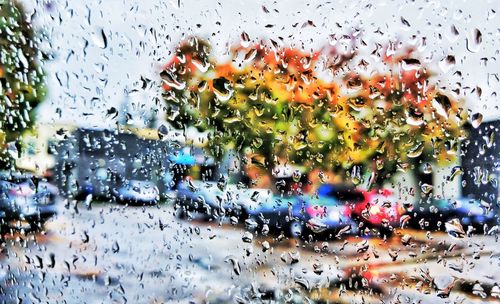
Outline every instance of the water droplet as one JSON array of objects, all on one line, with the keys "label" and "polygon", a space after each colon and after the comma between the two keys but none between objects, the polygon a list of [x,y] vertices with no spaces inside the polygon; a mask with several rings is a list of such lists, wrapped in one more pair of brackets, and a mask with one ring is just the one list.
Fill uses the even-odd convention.
[{"label": "water droplet", "polygon": [[358,253],[362,253],[368,251],[368,250],[370,247],[370,246],[367,240],[363,240],[356,245],[356,249]]},{"label": "water droplet", "polygon": [[427,194],[428,194],[433,190],[433,186],[426,183],[424,183],[421,185],[421,189],[422,193]]},{"label": "water droplet", "polygon": [[411,158],[415,158],[420,156],[422,153],[425,147],[423,143],[421,142],[414,147],[409,150],[407,156]]},{"label": "water droplet", "polygon": [[445,223],[445,228],[447,233],[451,236],[455,238],[464,238],[465,236],[465,232],[459,220],[457,219],[453,219]]},{"label": "water droplet", "polygon": [[402,237],[401,238],[401,243],[405,246],[409,246],[412,239],[412,236],[408,234],[406,234]]},{"label": "water droplet", "polygon": [[252,230],[256,229],[258,226],[258,224],[254,219],[250,218],[245,220],[245,225],[247,229]]},{"label": "water droplet", "polygon": [[266,224],[265,223],[262,227],[261,234],[265,236],[266,235],[268,234],[270,230],[268,225]]},{"label": "water droplet", "polygon": [[450,176],[448,178],[449,181],[453,181],[456,177],[464,173],[463,168],[459,166],[456,166],[452,168]]},{"label": "water droplet", "polygon": [[258,137],[260,138],[255,138],[252,142],[252,146],[258,149],[259,148],[262,146],[263,142],[262,138]]},{"label": "water droplet", "polygon": [[162,77],[163,82],[169,86],[179,90],[183,90],[185,88],[186,84],[182,81],[178,80],[176,75],[170,71],[166,70],[163,70],[160,74],[161,79]]},{"label": "water droplet", "polygon": [[443,117],[448,118],[448,114],[450,109],[451,109],[451,103],[448,97],[444,95],[437,95],[432,101],[432,105],[436,111],[436,113]]},{"label": "water droplet", "polygon": [[495,135],[496,132],[492,130],[487,132],[486,136],[483,136],[483,138],[485,141],[487,147],[490,148],[493,146]]},{"label": "water droplet", "polygon": [[472,119],[471,123],[473,127],[474,128],[478,128],[481,124],[483,120],[483,115],[480,113],[476,113],[472,115],[471,119]]},{"label": "water droplet", "polygon": [[315,233],[320,233],[326,230],[328,227],[327,225],[322,223],[319,219],[315,218],[312,218],[307,221],[306,226],[310,229]]},{"label": "water droplet", "polygon": [[409,222],[411,220],[411,216],[409,215],[405,215],[401,216],[400,220],[400,224],[401,228],[407,227],[406,226]]},{"label": "water droplet", "polygon": [[92,36],[92,40],[94,44],[98,47],[102,49],[105,49],[107,46],[107,38],[102,28],[98,32],[93,34]]},{"label": "water droplet", "polygon": [[230,219],[230,223],[233,225],[237,225],[238,223],[238,217],[234,216],[231,216]]},{"label": "water droplet", "polygon": [[410,28],[411,26],[409,22],[403,17],[401,16],[400,18],[401,22],[404,26],[406,28]]},{"label": "water droplet", "polygon": [[295,283],[301,287],[307,290],[311,289],[310,288],[310,284],[308,280],[306,279],[301,277],[297,277],[296,279],[295,277]]},{"label": "water droplet", "polygon": [[241,46],[245,48],[249,46],[250,44],[250,40],[249,36],[246,32],[242,32],[241,37],[240,35],[241,39]]},{"label": "water droplet", "polygon": [[250,243],[252,242],[253,238],[253,234],[247,231],[248,232],[245,232],[242,238],[243,242]]},{"label": "water droplet", "polygon": [[214,92],[216,96],[219,100],[223,102],[227,101],[232,97],[233,91],[232,87],[231,86],[230,81],[223,77],[221,77],[213,80],[213,86]]},{"label": "water droplet", "polygon": [[113,253],[118,253],[120,251],[120,247],[117,241],[115,241],[112,246],[112,249]]},{"label": "water droplet", "polygon": [[239,261],[234,256],[230,256],[225,259],[226,264],[227,263],[230,263],[232,266],[234,274],[239,275],[241,274],[241,267]]},{"label": "water droplet", "polygon": [[360,97],[357,98],[353,98],[349,99],[349,105],[352,109],[356,111],[362,111],[366,104],[364,98]]},{"label": "water droplet", "polygon": [[166,127],[163,123],[159,128],[158,126],[157,133],[160,140],[162,140],[167,134],[168,136],[168,130],[167,125]]},{"label": "water droplet", "polygon": [[253,60],[256,56],[258,51],[256,50],[258,49],[252,49],[248,51],[245,55],[243,61],[245,62],[249,62]]},{"label": "water droplet", "polygon": [[362,183],[363,181],[363,179],[361,175],[361,170],[360,166],[353,166],[351,173],[351,181],[352,181],[354,185],[358,185]]},{"label": "water droplet", "polygon": [[439,66],[441,70],[445,73],[446,73],[455,66],[456,62],[455,56],[451,55],[448,55],[439,62]]},{"label": "water droplet", "polygon": [[466,38],[466,46],[468,51],[472,53],[477,53],[479,50],[482,43],[482,34],[477,28],[473,30],[472,35],[471,37]]},{"label": "water droplet", "polygon": [[191,61],[196,68],[201,72],[203,73],[207,72],[210,67],[210,62],[207,60],[200,58],[192,58],[192,61]]},{"label": "water droplet", "polygon": [[198,84],[198,91],[201,92],[205,91],[205,90],[208,86],[208,85],[207,81],[204,80],[202,81]]},{"label": "water droplet", "polygon": [[262,248],[263,252],[265,252],[269,250],[270,249],[270,245],[268,241],[264,241],[263,243],[262,241]]},{"label": "water droplet", "polygon": [[500,299],[500,286],[499,288],[498,283],[494,283],[494,285],[491,290],[491,297],[495,298]]},{"label": "water droplet", "polygon": [[410,71],[417,70],[421,68],[421,64],[420,60],[411,58],[407,59],[403,59],[402,64],[402,69],[405,71]]},{"label": "water droplet", "polygon": [[487,295],[483,287],[477,282],[478,283],[475,283],[472,289],[472,294],[473,294],[480,297],[484,299],[488,296]]},{"label": "water droplet", "polygon": [[350,225],[348,225],[346,226],[341,228],[336,235],[337,238],[341,238],[342,236],[342,235],[351,233],[352,229]]},{"label": "water droplet", "polygon": [[226,117],[222,120],[226,123],[232,123],[241,122],[242,120],[242,118],[241,117],[237,115],[238,116],[232,116]]}]

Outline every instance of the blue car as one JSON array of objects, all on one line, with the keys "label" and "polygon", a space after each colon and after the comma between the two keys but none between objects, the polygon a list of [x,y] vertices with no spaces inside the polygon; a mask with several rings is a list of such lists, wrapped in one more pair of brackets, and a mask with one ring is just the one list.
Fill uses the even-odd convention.
[{"label": "blue car", "polygon": [[432,200],[429,204],[421,204],[413,210],[407,213],[409,219],[407,226],[421,229],[444,230],[446,222],[457,218],[461,224],[466,230],[469,225],[477,231],[483,232],[483,228],[486,224],[490,228],[498,224],[498,219],[496,206],[481,200],[466,198],[460,198],[451,200],[441,199]]},{"label": "blue car", "polygon": [[20,221],[26,222],[33,228],[40,227],[51,217],[57,214],[57,204],[61,199],[57,187],[26,173],[2,173],[0,176],[0,217],[2,226],[6,226],[13,222]]},{"label": "blue car", "polygon": [[126,180],[118,187],[114,188],[111,192],[113,196],[117,201],[130,204],[137,204],[141,205],[150,204],[148,205],[155,204],[159,201],[159,193],[158,189],[154,183],[150,181],[132,180]]},{"label": "blue car", "polygon": [[279,234],[280,232],[288,233],[290,229],[290,224],[296,220],[293,214],[294,205],[296,205],[297,200],[295,196],[289,197],[284,197],[273,194],[269,189],[248,189],[239,196],[238,201],[243,211],[244,217],[245,220],[253,222],[255,226],[261,228],[265,226]]},{"label": "blue car", "polygon": [[475,227],[481,227],[485,224],[490,224],[488,225],[496,224],[497,219],[496,213],[493,206],[485,202],[480,200],[463,198],[464,199],[458,199],[451,203],[454,208],[454,216],[458,217],[463,225],[471,225]]},{"label": "blue car", "polygon": [[304,236],[308,235],[332,238],[340,238],[344,235],[354,234],[358,232],[358,224],[350,218],[349,203],[354,203],[363,198],[360,194],[352,189],[333,185],[322,185],[318,190],[316,195],[304,195],[296,197],[297,201],[294,205],[293,210],[293,220],[290,226],[290,233],[295,236],[300,235]]},{"label": "blue car", "polygon": [[235,215],[239,216],[243,211],[241,207],[238,203],[241,194],[239,189],[234,185],[229,185],[222,187],[219,182],[192,180],[186,180],[179,183],[177,187],[175,207],[179,216],[183,217],[187,215],[193,216],[197,214],[209,219],[223,219],[229,216]]},{"label": "blue car", "polygon": [[332,185],[324,185],[319,188],[318,195],[296,195],[285,197],[272,194],[269,190],[259,190],[247,189],[255,192],[250,197],[255,199],[247,199],[240,202],[242,206],[249,218],[254,220],[259,225],[267,224],[269,228],[277,230],[293,237],[307,237],[311,235],[314,237],[340,237],[344,235],[357,233],[359,227],[349,216],[347,201],[354,202],[358,199],[362,199],[362,196],[358,197],[356,192],[344,191],[343,188],[332,188]]}]

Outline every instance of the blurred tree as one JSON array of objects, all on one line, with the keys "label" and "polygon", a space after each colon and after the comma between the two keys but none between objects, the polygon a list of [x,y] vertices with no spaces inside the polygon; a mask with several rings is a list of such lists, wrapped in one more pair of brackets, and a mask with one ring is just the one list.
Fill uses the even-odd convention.
[{"label": "blurred tree", "polygon": [[22,150],[19,140],[22,133],[33,125],[34,119],[34,110],[43,98],[45,90],[43,79],[43,72],[39,65],[38,60],[40,56],[32,27],[28,21],[21,5],[15,1],[9,0],[0,0],[0,127],[0,168],[5,169],[13,164],[13,154]]},{"label": "blurred tree", "polygon": [[[453,157],[456,142],[463,134],[461,127],[465,113],[460,107],[460,103],[443,93],[429,81],[430,74],[409,51],[401,55],[379,56],[389,69],[387,73],[373,71],[367,75],[346,67],[356,56],[339,56],[334,49],[326,48],[313,53],[306,53],[295,49],[278,47],[276,43],[238,46],[231,49],[229,62],[220,63],[211,56],[208,42],[193,36],[179,45],[173,58],[161,73],[170,120],[178,129],[193,126],[210,132],[207,147],[212,155],[219,158],[229,149],[252,152],[252,161],[269,169],[276,168],[278,164],[286,163],[344,173],[356,184],[363,182],[363,176],[371,172],[371,184],[380,184],[398,170],[405,170],[428,157],[434,160],[445,160]],[[331,70],[336,77],[329,83],[318,76],[325,68]],[[332,64],[318,65],[321,55],[336,57]]]}]

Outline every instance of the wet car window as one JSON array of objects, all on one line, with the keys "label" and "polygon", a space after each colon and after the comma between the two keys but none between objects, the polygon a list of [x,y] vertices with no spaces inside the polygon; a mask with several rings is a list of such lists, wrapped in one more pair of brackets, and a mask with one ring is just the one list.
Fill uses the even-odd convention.
[{"label": "wet car window", "polygon": [[496,303],[500,301],[499,197],[500,153],[498,142],[500,124],[498,59],[500,47],[497,1],[407,1],[377,0],[351,1],[152,1],[0,0],[0,303]]}]

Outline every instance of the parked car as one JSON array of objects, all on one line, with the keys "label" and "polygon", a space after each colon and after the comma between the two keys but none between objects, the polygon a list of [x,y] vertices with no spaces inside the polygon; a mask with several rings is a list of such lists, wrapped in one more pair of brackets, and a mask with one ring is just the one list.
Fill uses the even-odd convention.
[{"label": "parked car", "polygon": [[180,217],[188,215],[193,216],[197,214],[210,219],[216,218],[221,219],[230,215],[240,215],[242,208],[237,202],[237,195],[240,196],[239,189],[234,185],[229,185],[222,187],[221,182],[193,180],[189,179],[180,182],[177,187],[176,194],[176,200],[175,207]]},{"label": "parked car", "polygon": [[293,207],[297,201],[295,196],[287,197],[274,194],[268,189],[256,189],[250,188],[240,192],[237,202],[241,206],[242,212],[242,217],[246,225],[250,228],[263,228],[264,226],[271,231],[279,234],[280,232],[288,233],[290,229],[290,224],[295,221],[293,214]]},{"label": "parked car", "polygon": [[21,221],[26,222],[33,228],[40,227],[51,217],[57,214],[57,204],[60,200],[58,189],[53,185],[30,174],[16,172],[6,173],[0,173],[0,216],[3,226],[9,225],[15,222]]},{"label": "parked car", "polygon": [[460,198],[456,200],[452,200],[451,205],[452,207],[449,213],[449,218],[458,218],[463,226],[467,226],[469,225],[475,228],[482,228],[485,224],[489,226],[497,225],[498,217],[496,211],[495,206],[484,201],[479,199]]},{"label": "parked car", "polygon": [[257,222],[259,226],[265,224],[272,228],[293,237],[314,238],[328,238],[339,237],[342,235],[356,233],[358,225],[349,216],[349,202],[355,202],[364,198],[361,193],[350,191],[353,189],[347,187],[330,185],[323,185],[318,190],[317,195],[295,195],[287,197],[278,196],[273,194],[268,190],[261,189],[255,190],[251,196],[252,199],[240,200],[242,206],[249,218]]},{"label": "parked car", "polygon": [[119,202],[131,204],[139,204],[143,205],[148,204],[154,204],[158,203],[159,199],[159,193],[158,189],[154,183],[150,181],[132,180],[126,180],[121,183],[121,185],[114,188],[111,191],[112,196]]},{"label": "parked car", "polygon": [[330,185],[323,185],[318,190],[317,195],[305,195],[297,197],[297,202],[293,208],[293,220],[290,224],[290,232],[292,236],[306,236],[311,235],[317,237],[339,238],[344,235],[356,234],[358,230],[358,224],[350,218],[349,204],[359,199],[357,192],[351,192],[344,188],[334,187]]},{"label": "parked car", "polygon": [[331,237],[339,237],[346,234],[355,234],[359,231],[359,227],[377,228],[383,233],[389,233],[393,227],[398,226],[400,219],[404,212],[402,205],[392,193],[390,190],[375,190],[367,191],[349,185],[333,184],[324,184],[319,187],[315,196],[306,195],[299,197],[299,204],[295,204],[293,215],[300,220],[291,222],[292,233],[297,233],[312,232],[315,234],[322,234]]},{"label": "parked car", "polygon": [[485,225],[489,229],[498,224],[498,220],[494,206],[482,200],[466,198],[452,199],[454,200],[442,199],[434,199],[427,203],[421,203],[414,210],[407,212],[408,218],[407,226],[418,229],[435,230],[445,230],[445,223],[454,219],[458,219],[461,225],[467,230],[469,226],[482,233]]},{"label": "parked car", "polygon": [[357,222],[368,228],[377,228],[382,233],[387,234],[391,232],[394,227],[399,227],[401,218],[405,211],[403,205],[393,193],[387,189],[374,189],[369,191],[363,190],[354,190],[362,195],[362,199],[354,203],[350,209],[350,217]]}]

